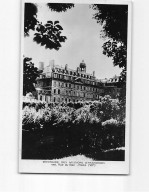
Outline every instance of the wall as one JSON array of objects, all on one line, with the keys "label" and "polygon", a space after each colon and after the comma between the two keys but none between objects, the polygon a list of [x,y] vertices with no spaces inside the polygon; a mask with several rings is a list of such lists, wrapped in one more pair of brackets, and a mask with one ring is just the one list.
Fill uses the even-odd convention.
[{"label": "wall", "polygon": [[68,190],[73,191],[145,191],[145,190],[149,191],[149,187],[148,183],[149,179],[149,151],[148,153],[149,145],[149,127],[148,123],[149,113],[149,91],[148,87],[149,79],[148,49],[149,41],[148,37],[149,27],[148,23],[149,15],[149,0],[133,0],[133,31],[132,42],[133,46],[132,51],[132,86],[131,91],[132,95],[131,102],[131,153],[130,162],[131,166],[130,168],[131,172],[129,176],[97,176],[65,175],[22,174],[18,174],[18,126],[19,112],[18,114],[19,106],[19,93],[20,43],[20,0],[8,0],[1,2],[0,10],[0,25],[1,23],[0,37],[2,37],[0,46],[2,55],[0,69],[0,109],[1,107],[0,118],[1,123],[0,130],[1,135],[0,138],[0,191],[59,191],[63,192]]}]

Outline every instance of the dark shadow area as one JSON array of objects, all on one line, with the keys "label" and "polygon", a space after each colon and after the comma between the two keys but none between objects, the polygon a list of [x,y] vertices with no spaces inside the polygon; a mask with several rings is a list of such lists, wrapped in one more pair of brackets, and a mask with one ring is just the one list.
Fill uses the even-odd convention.
[{"label": "dark shadow area", "polygon": [[50,130],[50,134],[47,132],[39,132],[35,134],[34,132],[24,131],[23,129],[22,136],[22,159],[28,159],[43,160],[48,159],[46,160],[58,159],[66,157],[78,155],[78,154],[83,155],[97,161],[101,160],[102,161],[124,161],[125,159],[125,151],[123,150],[117,150],[114,146],[112,150],[108,149],[108,144],[112,143],[110,139],[110,143],[106,140],[105,144],[101,144],[103,140],[98,137],[98,136],[90,138],[87,136],[83,138],[82,134],[74,133],[72,135],[71,131],[67,131],[63,129],[57,130],[53,129],[53,134]]}]

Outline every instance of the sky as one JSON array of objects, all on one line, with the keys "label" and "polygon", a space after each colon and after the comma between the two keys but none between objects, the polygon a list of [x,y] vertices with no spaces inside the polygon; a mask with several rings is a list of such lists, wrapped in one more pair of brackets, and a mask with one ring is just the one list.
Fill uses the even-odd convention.
[{"label": "sky", "polygon": [[82,60],[84,60],[86,64],[87,68],[87,73],[91,73],[95,70],[95,76],[99,79],[110,78],[115,75],[119,75],[122,70],[118,67],[113,67],[112,59],[102,54],[103,50],[102,46],[105,41],[100,35],[100,32],[102,29],[101,25],[97,23],[95,19],[93,19],[93,15],[95,12],[91,7],[90,9],[88,4],[75,4],[75,7],[67,10],[66,12],[56,13],[58,12],[53,12],[44,4],[38,4],[38,20],[44,24],[50,20],[54,21],[58,20],[63,28],[62,35],[66,36],[67,40],[63,43],[61,48],[57,51],[53,49],[54,50],[47,49],[43,46],[41,46],[35,42],[33,42],[33,34],[36,32],[30,31],[30,36],[24,38],[24,56],[31,58],[37,68],[40,62],[44,62],[46,67],[49,63],[49,61],[54,59],[56,65],[65,66],[65,64],[68,64],[68,67],[72,69],[76,69],[79,65]]}]

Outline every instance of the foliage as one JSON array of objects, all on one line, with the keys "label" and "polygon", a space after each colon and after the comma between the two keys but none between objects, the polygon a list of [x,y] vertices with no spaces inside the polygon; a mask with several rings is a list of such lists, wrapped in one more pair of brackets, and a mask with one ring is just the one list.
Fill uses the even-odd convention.
[{"label": "foliage", "polygon": [[[59,21],[46,21],[48,22],[44,25],[38,20],[37,15],[38,9],[38,5],[31,3],[25,3],[25,7],[24,24],[24,36],[29,36],[29,31],[31,30],[35,31],[33,40],[38,44],[41,44],[41,46],[45,46],[46,49],[54,49],[59,50],[61,46],[61,43],[66,41],[64,40],[68,39],[64,36],[61,35],[63,28],[60,26]],[[58,3],[47,3],[47,6],[53,11],[60,12],[64,11],[65,12],[66,10],[71,8],[74,7],[74,4]]]},{"label": "foliage", "polygon": [[63,116],[63,114],[66,114],[66,116],[71,115],[72,123],[74,124],[82,122],[85,123],[88,121],[90,124],[94,121],[99,122],[101,122],[112,119],[124,122],[125,118],[125,105],[121,103],[118,99],[112,99],[109,95],[105,95],[107,96],[102,97],[101,96],[99,101],[87,101],[81,102],[81,101],[74,103],[75,102],[63,103],[65,102],[59,103],[54,103],[52,102],[48,104],[45,102],[37,102],[39,103],[31,102],[23,102],[23,108],[27,107],[26,106],[35,108],[37,112],[40,109],[44,109],[48,112],[52,112],[54,113],[56,112],[60,114],[57,117]]},{"label": "foliage", "polygon": [[99,23],[103,25],[103,32],[105,37],[108,37],[114,40],[121,41],[125,44],[127,43],[127,20],[128,6],[126,5],[115,5],[99,4],[95,4],[92,6],[94,10],[97,10],[97,13],[95,13],[94,17],[97,21]]},{"label": "foliage", "polygon": [[70,9],[75,6],[73,5],[75,4],[69,3],[71,4],[65,3],[47,3],[47,6],[53,11],[60,12],[64,12],[68,10],[66,9]]},{"label": "foliage", "polygon": [[59,25],[59,21],[55,21],[54,23],[51,21],[46,21],[48,22],[44,25],[41,24],[43,23],[39,23],[36,28],[36,32],[37,31],[34,35],[34,36],[33,40],[37,43],[42,45],[40,46],[45,46],[46,50],[47,48],[51,49],[54,49],[59,50],[59,49],[61,46],[60,42],[65,42],[66,38],[66,36],[61,36],[61,31],[64,29]]},{"label": "foliage", "polygon": [[36,5],[32,3],[25,3],[25,9],[24,14],[25,12],[24,17],[24,36],[29,36],[29,30],[35,30],[35,26],[37,23],[38,22],[37,17],[37,12],[38,10]]},{"label": "foliage", "polygon": [[[36,153],[35,157],[36,159],[38,155],[43,158],[54,159],[56,154],[55,150],[60,154],[55,157],[59,158],[67,154],[71,155],[78,154],[84,154],[93,158],[98,159],[101,154],[102,157],[102,152],[108,150],[120,148],[125,146],[125,111],[117,99],[113,100],[110,96],[104,96],[106,97],[101,97],[99,101],[91,101],[72,103],[61,103],[59,104],[50,102],[48,105],[46,102],[24,102],[23,105],[22,126],[23,130],[23,147],[28,147],[30,142],[31,146],[35,148]],[[29,158],[33,158],[33,154],[28,151],[26,155],[30,154],[32,156]],[[37,142],[39,148],[36,152]],[[40,156],[39,153],[39,149],[41,151]],[[119,153],[122,155],[122,152]]]},{"label": "foliage", "polygon": [[31,58],[24,57],[23,62],[23,95],[27,95],[25,94],[29,92],[35,91],[35,89],[34,84],[36,83],[36,79],[38,76],[39,75],[38,70],[36,67],[35,68]]},{"label": "foliage", "polygon": [[124,123],[121,122],[113,119],[109,119],[111,120],[108,120],[102,123],[103,128],[102,129],[102,138],[103,140],[102,149],[105,149],[121,147],[125,146],[125,127]]},{"label": "foliage", "polygon": [[103,54],[107,55],[108,57],[112,57],[114,66],[118,66],[123,69],[122,70],[121,77],[122,81],[126,82],[127,59],[127,36],[128,10],[128,6],[126,5],[113,5],[96,4],[92,5],[92,8],[97,11],[94,15],[94,18],[98,21],[96,22],[101,24],[103,28],[102,34],[103,38],[108,38],[108,42],[107,40],[103,45]]}]

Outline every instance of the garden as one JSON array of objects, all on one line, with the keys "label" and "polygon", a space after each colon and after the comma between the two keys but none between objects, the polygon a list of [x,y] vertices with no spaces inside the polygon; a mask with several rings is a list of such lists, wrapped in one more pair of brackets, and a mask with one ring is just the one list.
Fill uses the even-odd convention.
[{"label": "garden", "polygon": [[32,101],[23,101],[22,107],[22,159],[60,159],[66,157],[74,156],[80,154],[95,160],[120,161],[125,161],[125,107],[123,103],[118,99],[113,99],[109,96],[105,96],[96,101],[86,101],[63,103],[51,103]]}]

